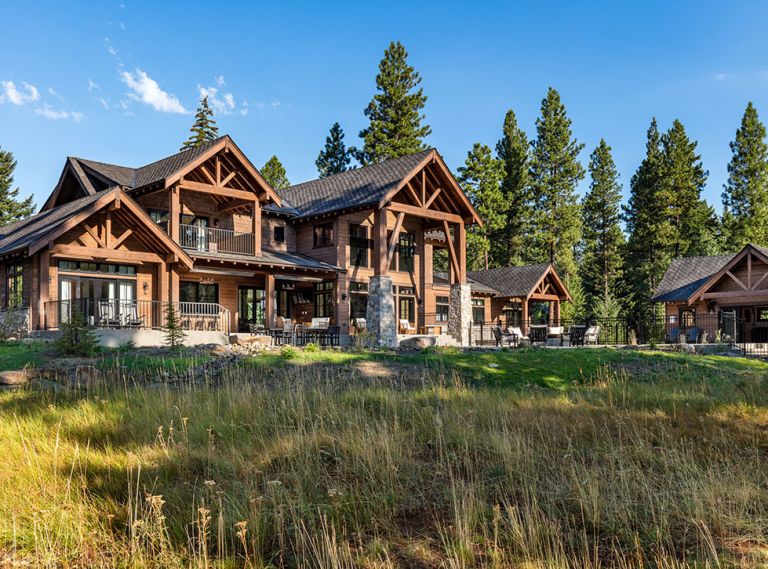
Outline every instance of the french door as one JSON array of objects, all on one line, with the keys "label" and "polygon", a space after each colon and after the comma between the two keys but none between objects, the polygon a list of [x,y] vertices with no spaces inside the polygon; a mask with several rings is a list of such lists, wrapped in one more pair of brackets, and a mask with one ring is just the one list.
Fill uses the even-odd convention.
[{"label": "french door", "polygon": [[240,286],[238,290],[238,332],[248,332],[251,325],[265,326],[266,297],[264,289],[251,286]]}]

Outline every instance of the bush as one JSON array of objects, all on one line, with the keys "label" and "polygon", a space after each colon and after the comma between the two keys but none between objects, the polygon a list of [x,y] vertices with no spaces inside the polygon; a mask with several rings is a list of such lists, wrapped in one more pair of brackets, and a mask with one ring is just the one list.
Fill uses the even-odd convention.
[{"label": "bush", "polygon": [[363,330],[356,333],[353,337],[353,342],[352,347],[353,351],[360,352],[367,350],[374,346],[376,338],[374,333],[364,330]]},{"label": "bush", "polygon": [[85,318],[79,310],[73,311],[68,320],[60,324],[60,333],[55,343],[55,348],[59,354],[67,356],[91,356],[98,351],[98,340],[93,330],[87,327]]},{"label": "bush", "polygon": [[282,358],[288,360],[292,359],[296,357],[298,353],[295,347],[288,345],[284,345],[281,349],[280,354]]},{"label": "bush", "polygon": [[309,343],[304,346],[304,350],[305,352],[314,353],[319,352],[321,349],[320,345],[316,343]]}]

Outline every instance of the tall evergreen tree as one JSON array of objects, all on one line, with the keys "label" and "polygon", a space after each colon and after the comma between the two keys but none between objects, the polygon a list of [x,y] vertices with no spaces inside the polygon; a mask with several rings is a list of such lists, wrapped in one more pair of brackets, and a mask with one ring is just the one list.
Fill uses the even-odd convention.
[{"label": "tall evergreen tree", "polygon": [[628,238],[625,256],[625,288],[629,296],[626,308],[634,315],[645,313],[650,309],[650,299],[671,261],[669,244],[672,238],[672,230],[667,215],[667,204],[662,198],[662,164],[663,160],[661,138],[655,117],[647,132],[646,155],[630,181],[630,197],[624,211],[624,216]]},{"label": "tall evergreen tree", "polygon": [[583,227],[582,254],[579,270],[587,306],[593,314],[603,316],[612,300],[618,297],[618,285],[622,272],[624,237],[620,225],[621,186],[618,181],[618,173],[611,152],[611,147],[602,139],[590,157],[589,170],[591,177],[590,189],[582,203],[582,223]]},{"label": "tall evergreen tree", "polygon": [[213,110],[210,108],[207,95],[201,99],[195,115],[195,121],[190,130],[192,134],[188,140],[184,142],[180,150],[182,151],[197,147],[218,137],[218,128],[213,117]]},{"label": "tall evergreen tree", "polygon": [[379,65],[379,72],[376,78],[376,85],[378,90],[364,112],[371,124],[359,133],[363,141],[363,148],[353,150],[359,162],[363,165],[378,163],[390,158],[397,157],[417,152],[425,148],[423,139],[431,133],[430,127],[423,123],[425,116],[421,113],[427,99],[420,86],[421,76],[407,62],[408,53],[400,42],[392,42],[386,50],[384,56]]},{"label": "tall evergreen tree", "polygon": [[260,171],[265,180],[274,188],[278,190],[283,189],[290,186],[286,171],[284,167],[276,155],[273,155],[265,164]]},{"label": "tall evergreen tree", "polygon": [[586,174],[577,157],[584,146],[572,138],[571,124],[559,94],[555,89],[549,88],[546,98],[542,101],[540,118],[536,120],[537,138],[533,141],[529,172],[532,202],[534,208],[532,252],[536,261],[555,263],[564,276],[575,274],[574,249],[580,239],[581,229],[579,206],[576,194],[576,185]]},{"label": "tall evergreen tree", "polygon": [[704,170],[700,156],[696,152],[697,143],[690,140],[680,120],[675,120],[672,126],[662,138],[662,175],[661,180],[662,200],[669,205],[669,218],[672,229],[671,252],[672,257],[715,254],[718,250],[718,221],[713,208],[701,198],[701,193],[706,183],[708,172]]},{"label": "tall evergreen tree", "polygon": [[19,187],[13,188],[14,172],[17,163],[14,159],[13,154],[9,151],[5,151],[0,146],[0,226],[25,218],[33,214],[35,207],[31,197],[21,200],[18,199]]},{"label": "tall evergreen tree", "polygon": [[766,144],[766,128],[759,118],[757,111],[750,101],[743,115],[740,128],[736,132],[735,140],[730,143],[732,156],[727,168],[729,176],[722,195],[723,205],[723,225],[724,243],[730,251],[736,251],[748,243],[768,244],[768,144]]},{"label": "tall evergreen tree", "polygon": [[491,258],[494,266],[511,266],[523,264],[528,258],[525,245],[530,229],[532,212],[529,202],[528,180],[529,156],[529,144],[525,132],[519,128],[514,111],[510,110],[506,114],[503,126],[503,134],[496,146],[496,153],[504,168],[504,175],[501,186],[502,204],[500,213],[504,216],[504,223],[500,229],[491,231]]},{"label": "tall evergreen tree", "polygon": [[320,177],[324,177],[343,172],[348,170],[352,157],[350,152],[346,147],[344,141],[344,133],[340,124],[337,122],[332,125],[328,138],[326,136],[325,146],[318,156],[315,163]]},{"label": "tall evergreen tree", "polygon": [[467,235],[467,265],[469,270],[487,269],[490,264],[490,236],[504,227],[505,217],[503,212],[504,202],[500,186],[504,174],[503,163],[493,156],[491,148],[476,142],[471,151],[469,151],[464,165],[458,169],[459,181],[484,223],[482,227],[475,225],[471,227]]}]

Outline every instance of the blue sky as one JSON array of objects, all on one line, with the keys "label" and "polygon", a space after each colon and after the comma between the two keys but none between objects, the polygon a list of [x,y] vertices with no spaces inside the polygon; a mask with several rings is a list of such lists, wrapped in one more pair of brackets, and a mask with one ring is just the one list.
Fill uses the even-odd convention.
[{"label": "blue sky", "polygon": [[613,148],[626,196],[630,178],[644,154],[645,132],[653,115],[665,129],[678,117],[696,141],[710,175],[705,197],[719,209],[731,141],[747,102],[752,99],[764,119],[768,119],[768,2],[531,2],[527,3],[427,2],[348,3],[254,2],[143,2],[124,0],[61,3],[12,0],[3,4],[4,27],[0,47],[0,146],[13,152],[19,162],[15,182],[41,204],[55,184],[67,154],[136,167],[175,152],[186,137],[201,89],[213,95],[220,132],[229,133],[259,167],[274,153],[284,162],[292,183],[316,177],[314,161],[332,122],[340,121],[352,145],[365,122],[363,110],[374,92],[377,65],[389,40],[401,40],[409,51],[411,64],[421,73],[428,100],[425,112],[433,133],[427,142],[439,149],[453,170],[461,164],[473,142],[495,144],[505,111],[512,108],[531,138],[542,98],[550,84],[559,90],[572,119],[575,136],[587,146],[580,158],[586,167],[589,154],[603,136]]}]

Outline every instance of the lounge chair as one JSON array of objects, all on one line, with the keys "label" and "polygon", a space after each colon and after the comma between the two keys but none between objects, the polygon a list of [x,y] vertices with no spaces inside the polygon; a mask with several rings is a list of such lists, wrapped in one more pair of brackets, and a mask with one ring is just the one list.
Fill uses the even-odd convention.
[{"label": "lounge chair", "polygon": [[364,318],[354,318],[353,321],[353,326],[356,333],[364,332],[366,328],[366,319]]},{"label": "lounge chair", "polygon": [[416,327],[412,326],[409,320],[405,319],[400,319],[399,322],[400,334],[416,334]]},{"label": "lounge chair", "polygon": [[547,326],[547,339],[553,339],[560,340],[560,343],[562,346],[564,328],[561,326]]},{"label": "lounge chair", "polygon": [[585,344],[585,340],[587,329],[586,325],[573,325],[569,327],[569,342],[571,346],[582,346]]},{"label": "lounge chair", "polygon": [[504,333],[501,326],[493,326],[492,330],[497,346],[503,347],[505,343],[510,347],[517,346],[518,342],[518,337],[513,333]]},{"label": "lounge chair", "polygon": [[597,345],[599,337],[600,331],[600,326],[594,325],[587,328],[584,334],[584,344],[590,344]]},{"label": "lounge chair", "polygon": [[523,342],[530,344],[530,340],[528,336],[524,335],[519,327],[515,326],[512,326],[507,329],[509,335],[511,335],[515,337],[514,345],[517,347]]},{"label": "lounge chair", "polygon": [[680,329],[676,327],[672,327],[666,337],[666,342],[671,344],[674,343],[678,343],[680,334]]},{"label": "lounge chair", "polygon": [[697,327],[692,327],[684,331],[685,338],[687,343],[691,343],[693,344],[698,343],[701,330]]},{"label": "lounge chair", "polygon": [[121,305],[121,313],[122,323],[124,327],[139,328],[144,327],[144,315],[138,315],[138,308],[136,302],[128,302]]},{"label": "lounge chair", "polygon": [[121,323],[120,319],[115,312],[115,305],[114,301],[106,300],[99,300],[97,306],[98,311],[97,318],[99,327],[119,327]]}]

